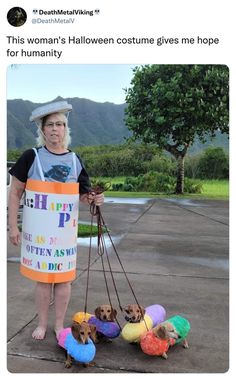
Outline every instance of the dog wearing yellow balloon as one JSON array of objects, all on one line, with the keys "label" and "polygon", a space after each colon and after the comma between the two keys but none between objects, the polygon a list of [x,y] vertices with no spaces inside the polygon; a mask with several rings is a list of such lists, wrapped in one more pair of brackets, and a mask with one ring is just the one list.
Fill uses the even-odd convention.
[{"label": "dog wearing yellow balloon", "polygon": [[149,306],[140,311],[142,315],[137,322],[130,315],[130,311],[125,319],[129,321],[124,326],[121,332],[121,335],[124,340],[130,343],[139,343],[140,339],[146,332],[165,320],[166,312],[163,306],[156,304]]}]

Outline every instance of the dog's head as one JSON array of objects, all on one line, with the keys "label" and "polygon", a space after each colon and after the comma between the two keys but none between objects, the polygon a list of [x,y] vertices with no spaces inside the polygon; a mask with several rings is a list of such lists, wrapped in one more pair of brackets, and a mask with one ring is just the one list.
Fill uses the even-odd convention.
[{"label": "dog's head", "polygon": [[135,323],[139,322],[143,319],[145,312],[145,308],[142,306],[135,304],[128,304],[130,305],[126,305],[123,309],[125,312],[126,313],[125,317],[126,321],[133,323]]},{"label": "dog's head", "polygon": [[96,318],[102,321],[107,322],[107,321],[112,322],[114,321],[117,315],[117,313],[116,309],[112,308],[111,305],[101,305],[95,309],[95,314]]},{"label": "dog's head", "polygon": [[95,326],[84,321],[80,324],[76,322],[73,322],[71,329],[72,334],[73,336],[79,343],[86,344],[88,343],[89,338],[93,340],[94,341],[96,341],[96,326]]},{"label": "dog's head", "polygon": [[172,324],[168,323],[167,324],[163,324],[159,325],[152,329],[152,330],[157,338],[164,340],[169,340],[170,338],[175,339],[175,340],[179,338],[179,336]]}]

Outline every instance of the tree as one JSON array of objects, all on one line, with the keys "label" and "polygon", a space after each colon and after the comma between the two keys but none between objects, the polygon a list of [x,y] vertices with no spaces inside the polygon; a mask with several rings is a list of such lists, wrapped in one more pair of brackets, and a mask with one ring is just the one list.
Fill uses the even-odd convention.
[{"label": "tree", "polygon": [[200,178],[209,179],[225,179],[229,177],[229,157],[221,147],[208,147],[204,152],[200,158],[199,163],[199,176]]},{"label": "tree", "polygon": [[164,149],[172,154],[177,161],[176,193],[181,194],[184,190],[184,160],[189,147],[197,136],[201,142],[205,142],[206,136],[214,137],[217,130],[223,133],[228,133],[229,128],[228,124],[229,114],[228,100],[229,84],[229,75],[227,66],[219,65],[145,65],[134,69],[134,75],[131,82],[131,87],[125,90],[127,107],[125,120],[128,127],[133,133],[133,139],[157,144],[159,148]]}]

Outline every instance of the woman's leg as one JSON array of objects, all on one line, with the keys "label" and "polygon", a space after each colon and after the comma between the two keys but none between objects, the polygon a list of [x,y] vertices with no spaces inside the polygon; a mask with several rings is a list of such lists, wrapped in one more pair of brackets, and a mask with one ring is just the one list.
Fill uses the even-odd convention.
[{"label": "woman's leg", "polygon": [[68,282],[64,283],[59,283],[55,284],[54,288],[55,306],[55,326],[54,328],[57,338],[59,333],[64,327],[64,320],[68,305],[70,300],[71,292],[71,282]]},{"label": "woman's leg", "polygon": [[35,292],[36,305],[38,312],[38,317],[39,321],[38,326],[34,331],[31,336],[35,339],[44,339],[46,332],[48,320],[48,313],[51,295],[52,284],[38,282],[36,285],[36,294]]}]

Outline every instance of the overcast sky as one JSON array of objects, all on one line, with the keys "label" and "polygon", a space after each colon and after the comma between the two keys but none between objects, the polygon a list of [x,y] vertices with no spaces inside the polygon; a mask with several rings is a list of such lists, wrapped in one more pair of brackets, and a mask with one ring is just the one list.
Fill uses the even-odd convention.
[{"label": "overcast sky", "polygon": [[133,74],[132,68],[137,64],[130,65],[126,64],[80,64],[76,65],[58,64],[34,64],[20,64],[20,65],[9,67],[7,73],[7,99],[21,99],[39,103],[50,102],[58,96],[65,98],[72,97],[86,98],[98,102],[111,102],[117,104],[121,104],[125,102],[125,93],[124,88],[129,87]]}]

